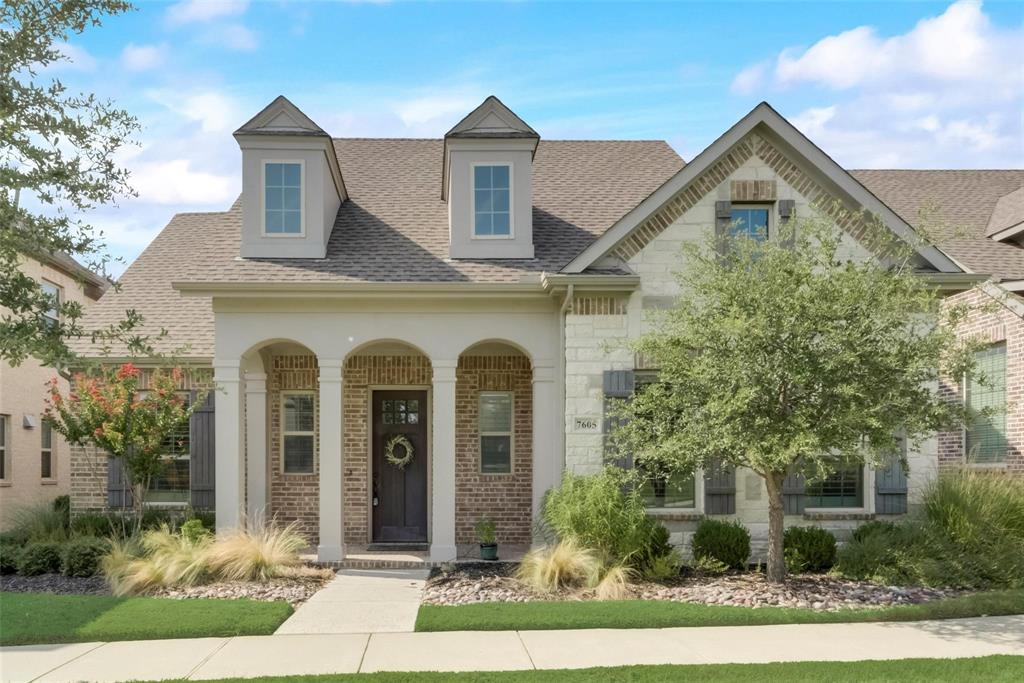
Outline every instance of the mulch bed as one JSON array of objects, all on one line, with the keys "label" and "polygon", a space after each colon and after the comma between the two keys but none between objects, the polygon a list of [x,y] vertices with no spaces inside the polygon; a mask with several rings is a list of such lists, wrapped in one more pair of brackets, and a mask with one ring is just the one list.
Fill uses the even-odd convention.
[{"label": "mulch bed", "polygon": [[[698,575],[682,576],[678,579],[659,583],[640,581],[631,586],[631,598],[728,606],[804,608],[827,611],[846,609],[882,608],[897,605],[914,604],[956,596],[964,592],[953,589],[885,586],[818,574],[808,574],[790,577],[784,585],[769,584],[762,573],[745,572],[720,576]],[[460,565],[447,572],[435,571],[425,586],[423,603],[438,605],[457,605],[490,602],[525,602],[539,600],[594,600],[593,591],[564,591],[556,593],[540,593],[514,577],[515,565]]]},{"label": "mulch bed", "polygon": [[60,574],[44,574],[35,576],[7,575],[0,576],[0,591],[23,593],[46,593],[68,595],[107,595],[111,592],[104,579],[99,576],[86,578],[72,577],[67,577]]}]

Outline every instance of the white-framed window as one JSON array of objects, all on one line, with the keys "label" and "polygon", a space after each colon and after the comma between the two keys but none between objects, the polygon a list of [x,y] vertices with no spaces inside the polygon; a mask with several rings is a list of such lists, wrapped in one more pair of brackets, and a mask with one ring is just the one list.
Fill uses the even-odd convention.
[{"label": "white-framed window", "polygon": [[40,424],[40,451],[41,455],[40,466],[40,475],[42,479],[47,480],[55,479],[53,452],[53,436],[52,425],[49,420],[43,419]]},{"label": "white-framed window", "polygon": [[48,325],[55,327],[59,326],[60,322],[60,310],[62,302],[62,287],[43,279],[40,284],[42,291],[51,300],[51,307],[43,313]]},{"label": "white-framed window", "polygon": [[[189,419],[185,419],[175,427],[173,431],[166,436],[162,444],[164,459],[160,472],[152,478],[146,500],[146,504],[169,505],[187,505],[191,498],[191,427]],[[177,395],[184,400],[187,407],[191,399],[190,392],[178,392]]]},{"label": "white-framed window", "polygon": [[472,168],[473,176],[472,210],[473,214],[473,238],[490,239],[508,239],[513,236],[511,203],[512,185],[512,164],[474,164]]},{"label": "white-framed window", "polygon": [[304,161],[264,161],[263,166],[263,227],[265,236],[300,236],[304,234],[303,205]]},{"label": "white-framed window", "polygon": [[730,229],[733,236],[741,236],[761,242],[766,241],[769,235],[771,215],[771,207],[766,205],[740,205],[733,204],[731,211]]},{"label": "white-framed window", "polygon": [[965,431],[965,450],[968,461],[973,463],[994,464],[1004,462],[1008,446],[1006,430],[1006,342],[1000,342],[975,352],[975,360],[978,372],[965,378],[965,395],[969,416],[969,422]]},{"label": "white-framed window", "polygon": [[512,472],[512,458],[514,423],[514,401],[512,392],[481,392],[479,398],[480,472],[484,474],[508,474]]},{"label": "white-framed window", "polygon": [[10,428],[10,415],[0,414],[0,481],[6,481],[10,479],[11,473],[11,464],[9,461],[10,448],[8,443]]},{"label": "white-framed window", "polygon": [[313,474],[315,465],[315,394],[311,392],[288,392],[281,395],[281,471],[286,474]]}]

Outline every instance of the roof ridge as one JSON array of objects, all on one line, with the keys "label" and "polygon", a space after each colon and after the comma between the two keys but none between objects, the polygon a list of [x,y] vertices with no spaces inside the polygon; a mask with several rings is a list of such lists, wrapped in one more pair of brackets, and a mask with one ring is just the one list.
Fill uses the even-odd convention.
[{"label": "roof ridge", "polygon": [[1019,172],[1024,173],[1024,168],[942,168],[938,169],[886,168],[852,168],[847,170],[850,172],[879,171],[888,172],[916,172],[921,173],[944,172]]},{"label": "roof ridge", "polygon": [[[671,144],[664,139],[650,138],[637,139],[619,138],[598,139],[594,138],[580,139],[565,138],[542,138],[540,142],[573,142],[596,143],[656,143]],[[443,138],[429,137],[392,137],[346,136],[344,137],[332,137],[331,139],[335,141],[430,141],[443,142]]]}]

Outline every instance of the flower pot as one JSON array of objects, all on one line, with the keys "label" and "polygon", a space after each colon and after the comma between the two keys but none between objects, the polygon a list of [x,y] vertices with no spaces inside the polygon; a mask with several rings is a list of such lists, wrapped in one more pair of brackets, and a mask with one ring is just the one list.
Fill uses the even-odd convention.
[{"label": "flower pot", "polygon": [[498,547],[496,543],[494,544],[480,544],[480,555],[482,560],[493,561],[498,560],[497,549]]}]

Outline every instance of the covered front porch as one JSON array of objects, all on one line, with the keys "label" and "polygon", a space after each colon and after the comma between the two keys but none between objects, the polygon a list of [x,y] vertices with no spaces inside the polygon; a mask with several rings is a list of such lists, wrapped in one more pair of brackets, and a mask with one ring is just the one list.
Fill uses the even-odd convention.
[{"label": "covered front porch", "polygon": [[[558,482],[563,467],[560,392],[555,364],[557,337],[551,316],[527,312],[502,316],[414,315],[420,324],[409,323],[407,315],[298,313],[217,313],[216,403],[216,507],[218,528],[231,528],[249,520],[273,520],[279,524],[294,524],[314,545],[317,562],[383,565],[389,556],[394,562],[431,564],[478,556],[474,526],[483,515],[493,519],[504,555],[520,555],[530,545],[534,521],[544,492]],[[288,329],[288,337],[268,334]]]}]

